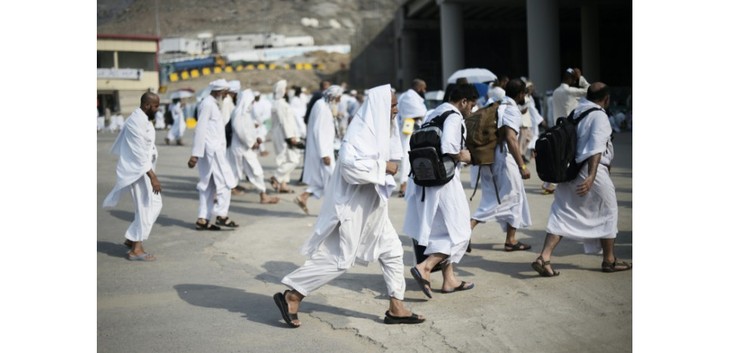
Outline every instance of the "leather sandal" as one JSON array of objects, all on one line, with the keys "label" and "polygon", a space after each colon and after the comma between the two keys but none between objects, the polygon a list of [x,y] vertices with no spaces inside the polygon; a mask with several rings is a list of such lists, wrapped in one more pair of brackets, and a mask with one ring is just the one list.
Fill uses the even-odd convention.
[{"label": "leather sandal", "polygon": [[539,276],[546,277],[552,277],[557,276],[561,273],[557,271],[555,271],[553,269],[552,273],[547,270],[545,266],[549,266],[550,265],[550,261],[546,261],[541,257],[543,256],[540,256],[531,264],[533,269],[541,275]]}]

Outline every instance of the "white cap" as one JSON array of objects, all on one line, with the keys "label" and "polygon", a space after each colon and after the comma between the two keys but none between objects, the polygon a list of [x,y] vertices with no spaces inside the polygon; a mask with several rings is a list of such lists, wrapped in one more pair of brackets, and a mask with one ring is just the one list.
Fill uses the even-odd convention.
[{"label": "white cap", "polygon": [[224,79],[217,79],[217,80],[210,82],[209,86],[212,92],[213,91],[218,91],[225,90],[229,89],[229,83]]},{"label": "white cap", "polygon": [[253,92],[254,96],[260,96],[261,92],[260,94],[260,91],[255,91]]},{"label": "white cap", "polygon": [[232,91],[236,92],[236,93],[241,90],[241,84],[239,80],[233,80],[228,82],[229,86],[228,90]]}]

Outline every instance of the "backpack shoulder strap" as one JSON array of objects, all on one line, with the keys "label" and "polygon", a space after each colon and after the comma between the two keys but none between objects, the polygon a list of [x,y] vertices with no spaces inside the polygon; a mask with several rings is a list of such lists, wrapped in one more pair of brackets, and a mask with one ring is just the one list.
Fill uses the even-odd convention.
[{"label": "backpack shoulder strap", "polygon": [[579,115],[577,118],[573,119],[573,117],[575,110],[571,111],[571,112],[568,118],[574,125],[576,125],[585,117],[590,113],[594,111],[601,110],[603,109],[596,107],[592,107],[594,108],[590,108]]},{"label": "backpack shoulder strap", "polygon": [[445,121],[451,114],[456,113],[454,110],[450,110],[443,113],[430,121],[424,125],[432,126],[436,125],[437,126],[443,126],[443,125]]}]

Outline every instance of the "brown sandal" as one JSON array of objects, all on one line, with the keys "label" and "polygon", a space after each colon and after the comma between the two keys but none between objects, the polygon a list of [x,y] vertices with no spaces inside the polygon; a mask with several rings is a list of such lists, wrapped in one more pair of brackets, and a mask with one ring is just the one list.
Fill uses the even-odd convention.
[{"label": "brown sandal", "polygon": [[616,258],[613,263],[603,262],[602,263],[602,271],[608,273],[623,271],[629,270],[632,268],[632,264],[630,264],[624,261],[619,262],[618,263]]},{"label": "brown sandal", "polygon": [[543,256],[539,256],[536,260],[536,261],[532,263],[532,268],[537,272],[543,277],[552,277],[557,276],[561,273],[560,272],[552,270],[552,273],[548,271],[546,267],[544,266],[548,266],[550,265],[550,261],[546,261],[541,257]]}]

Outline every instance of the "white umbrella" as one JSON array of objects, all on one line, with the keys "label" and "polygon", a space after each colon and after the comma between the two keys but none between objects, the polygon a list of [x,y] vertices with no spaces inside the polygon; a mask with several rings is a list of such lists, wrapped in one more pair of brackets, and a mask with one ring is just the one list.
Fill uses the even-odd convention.
[{"label": "white umbrella", "polygon": [[184,90],[179,90],[171,93],[169,97],[171,99],[180,99],[192,97],[194,96],[194,93],[183,89]]},{"label": "white umbrella", "polygon": [[468,83],[479,83],[495,81],[498,77],[490,71],[486,69],[482,68],[468,68],[466,69],[462,69],[455,72],[449,77],[447,83],[456,83],[458,78],[466,78]]}]

